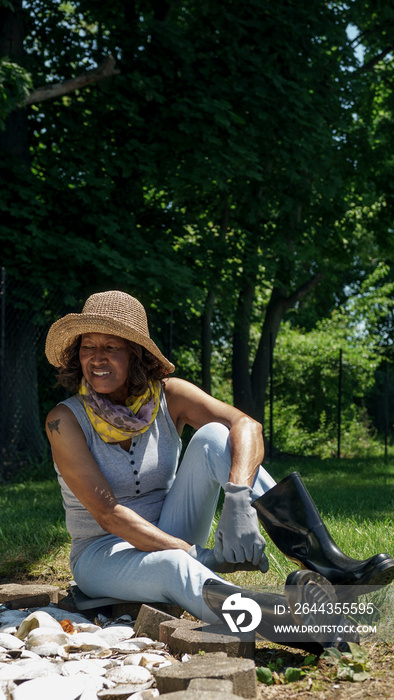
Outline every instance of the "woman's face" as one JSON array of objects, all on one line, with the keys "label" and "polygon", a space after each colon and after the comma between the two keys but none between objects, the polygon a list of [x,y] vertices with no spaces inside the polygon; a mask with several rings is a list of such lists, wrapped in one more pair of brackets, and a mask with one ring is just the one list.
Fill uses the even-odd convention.
[{"label": "woman's face", "polygon": [[128,384],[130,353],[130,349],[126,340],[116,336],[99,333],[82,333],[79,355],[83,376],[96,392],[106,394],[114,403],[124,403],[128,395]]}]

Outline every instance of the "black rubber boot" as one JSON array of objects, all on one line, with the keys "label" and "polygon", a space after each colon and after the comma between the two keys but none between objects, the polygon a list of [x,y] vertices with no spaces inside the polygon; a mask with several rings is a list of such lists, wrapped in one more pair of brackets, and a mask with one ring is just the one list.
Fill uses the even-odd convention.
[{"label": "black rubber boot", "polygon": [[[242,617],[243,600],[250,599],[259,605],[262,618],[254,629],[262,637],[273,642],[319,655],[327,648],[335,646],[341,651],[349,651],[348,641],[360,642],[357,633],[349,632],[345,637],[342,631],[337,632],[337,628],[349,627],[350,623],[339,615],[333,615],[331,611],[337,601],[334,589],[325,578],[311,571],[297,571],[288,576],[285,587],[285,595],[248,590],[222,582],[216,579],[208,579],[203,585],[203,597],[206,604],[226,625],[226,630],[229,625],[229,614],[233,620],[235,627],[231,631],[243,633],[243,626],[236,627]],[[288,632],[278,631],[278,625],[290,628]],[[236,613],[234,619],[229,611]],[[304,628],[298,631],[297,626]],[[246,603],[244,610],[248,610]]]},{"label": "black rubber boot", "polygon": [[359,585],[377,588],[390,584],[394,578],[394,560],[390,555],[383,553],[362,561],[350,558],[340,550],[333,540],[298,472],[293,472],[262,496],[252,503],[264,528],[278,549],[299,566],[319,573],[336,586],[350,586]]}]

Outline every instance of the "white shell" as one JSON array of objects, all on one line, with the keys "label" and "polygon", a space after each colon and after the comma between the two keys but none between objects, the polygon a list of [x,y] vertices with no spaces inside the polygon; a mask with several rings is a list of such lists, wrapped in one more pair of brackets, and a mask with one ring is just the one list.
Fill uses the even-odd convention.
[{"label": "white shell", "polygon": [[8,650],[16,650],[21,649],[24,645],[24,643],[13,635],[5,632],[0,632],[0,646]]},{"label": "white shell", "polygon": [[109,646],[116,646],[120,642],[130,639],[135,634],[133,628],[129,626],[123,625],[110,625],[103,629],[101,629],[99,634],[102,639],[106,640]]},{"label": "white shell", "polygon": [[85,632],[92,633],[101,632],[102,630],[103,629],[99,626],[89,622],[85,622],[81,623],[73,623],[74,630],[77,632]]},{"label": "white shell", "polygon": [[61,672],[63,676],[72,676],[83,672],[91,677],[103,676],[105,674],[108,667],[111,662],[97,659],[81,659],[79,660],[71,660],[64,663],[61,668]]},{"label": "white shell", "polygon": [[40,678],[25,682],[15,688],[12,694],[12,700],[76,700],[88,685],[90,679],[82,676],[67,678],[57,675],[53,676]]},{"label": "white shell", "polygon": [[171,662],[162,655],[151,653],[145,652],[138,654],[134,654],[127,656],[124,660],[124,665],[130,665],[146,667],[150,670],[154,668],[157,669],[166,666],[171,665]]},{"label": "white shell", "polygon": [[62,631],[61,625],[50,615],[46,612],[39,610],[28,615],[21,623],[15,636],[21,640],[25,639],[31,630],[41,627],[54,629],[58,631]]},{"label": "white shell", "polygon": [[25,642],[27,649],[35,652],[41,656],[51,656],[63,653],[62,652],[62,648],[68,643],[71,638],[67,633],[50,628],[43,628],[39,627],[29,632]]},{"label": "white shell", "polygon": [[150,648],[155,649],[163,649],[166,645],[162,642],[155,641],[147,637],[138,637],[133,639],[133,643],[138,646],[141,650],[144,649]]},{"label": "white shell", "polygon": [[86,651],[101,649],[108,649],[110,645],[106,641],[102,639],[100,635],[97,633],[80,632],[80,633],[69,635],[68,643],[65,650],[76,649]]},{"label": "white shell", "polygon": [[132,684],[145,683],[153,679],[151,674],[145,667],[128,665],[113,668],[106,672],[105,677],[110,680],[118,684]]}]

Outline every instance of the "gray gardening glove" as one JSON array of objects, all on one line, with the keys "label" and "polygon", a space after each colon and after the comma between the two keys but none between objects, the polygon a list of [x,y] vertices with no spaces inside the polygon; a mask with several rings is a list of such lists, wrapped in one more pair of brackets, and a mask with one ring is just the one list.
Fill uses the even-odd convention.
[{"label": "gray gardening glove", "polygon": [[212,571],[223,574],[230,573],[237,571],[254,571],[259,569],[263,573],[267,573],[269,566],[269,561],[264,553],[257,566],[247,561],[239,563],[230,563],[225,561],[222,556],[220,561],[216,559],[214,550],[202,547],[198,545],[194,545],[188,550],[188,554]]},{"label": "gray gardening glove", "polygon": [[222,511],[216,531],[214,553],[218,561],[223,559],[228,562],[250,562],[257,567],[263,556],[266,543],[260,532],[256,509],[251,507],[251,499],[252,489],[244,485],[237,485],[229,482],[224,486],[225,496]]}]

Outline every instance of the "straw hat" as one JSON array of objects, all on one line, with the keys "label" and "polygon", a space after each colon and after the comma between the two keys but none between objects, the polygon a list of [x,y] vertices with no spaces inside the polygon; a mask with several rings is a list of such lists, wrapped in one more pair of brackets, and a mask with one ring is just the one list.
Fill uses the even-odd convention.
[{"label": "straw hat", "polygon": [[121,291],[109,291],[91,295],[86,301],[81,314],[71,313],[55,322],[48,331],[45,350],[47,358],[52,365],[60,368],[63,364],[63,352],[80,334],[95,332],[109,334],[127,339],[143,346],[159,359],[169,373],[173,372],[175,368],[173,364],[167,360],[150,337],[145,309],[137,299]]}]

